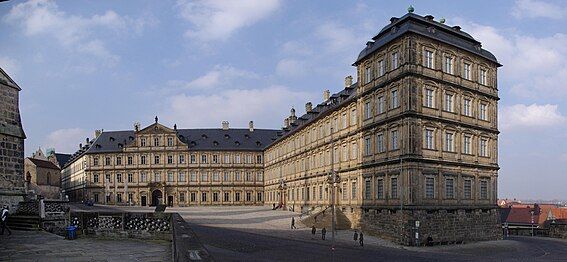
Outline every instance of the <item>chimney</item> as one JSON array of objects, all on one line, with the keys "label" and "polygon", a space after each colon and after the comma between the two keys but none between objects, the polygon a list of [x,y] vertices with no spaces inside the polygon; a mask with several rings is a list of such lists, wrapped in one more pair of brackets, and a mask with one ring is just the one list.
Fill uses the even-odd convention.
[{"label": "chimney", "polygon": [[390,22],[393,23],[394,23],[400,19],[396,17],[392,17],[391,19],[390,17]]},{"label": "chimney", "polygon": [[86,144],[89,144],[89,138],[87,136],[86,140]]},{"label": "chimney", "polygon": [[222,129],[224,130],[228,130],[229,128],[229,122],[227,121],[222,121]]},{"label": "chimney", "polygon": [[426,15],[424,18],[428,21],[433,21],[434,17],[431,15]]},{"label": "chimney", "polygon": [[368,40],[366,44],[367,48],[369,48],[376,42],[373,40]]},{"label": "chimney", "polygon": [[285,118],[284,121],[284,128],[288,128],[289,126],[289,121],[290,123],[289,118]]},{"label": "chimney", "polygon": [[82,143],[79,144],[79,149],[82,149]]},{"label": "chimney", "polygon": [[294,117],[295,115],[295,109],[292,107],[290,111],[290,116]]},{"label": "chimney", "polygon": [[325,102],[329,100],[330,98],[330,92],[329,90],[325,90],[323,93],[323,101]]},{"label": "chimney", "polygon": [[460,31],[461,29],[461,27],[459,26],[453,26],[452,28],[457,31]]},{"label": "chimney", "polygon": [[102,131],[100,130],[95,130],[95,140],[97,138],[101,135]]},{"label": "chimney", "polygon": [[306,113],[308,113],[312,111],[312,104],[311,102],[307,102],[305,105],[305,109]]},{"label": "chimney", "polygon": [[254,131],[254,122],[253,121],[249,121],[249,131],[252,132]]},{"label": "chimney", "polygon": [[345,87],[349,87],[352,86],[353,82],[353,78],[350,74],[349,76],[345,77]]}]

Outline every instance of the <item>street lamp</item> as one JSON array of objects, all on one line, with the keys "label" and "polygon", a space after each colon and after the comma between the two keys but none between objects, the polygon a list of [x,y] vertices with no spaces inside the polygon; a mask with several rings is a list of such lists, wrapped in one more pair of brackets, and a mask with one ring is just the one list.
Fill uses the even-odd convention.
[{"label": "street lamp", "polygon": [[534,234],[534,210],[532,210],[530,211],[531,215],[531,235],[533,238]]},{"label": "street lamp", "polygon": [[334,141],[332,136],[333,132],[333,128],[331,126],[331,160],[330,158],[331,166],[330,172],[327,176],[327,181],[331,188],[331,198],[332,220],[332,229],[331,227],[332,235],[332,247],[331,251],[332,261],[334,260],[335,242],[336,220],[336,206],[335,208],[336,188],[341,181],[340,177],[334,168],[334,163],[335,159],[334,152]]}]

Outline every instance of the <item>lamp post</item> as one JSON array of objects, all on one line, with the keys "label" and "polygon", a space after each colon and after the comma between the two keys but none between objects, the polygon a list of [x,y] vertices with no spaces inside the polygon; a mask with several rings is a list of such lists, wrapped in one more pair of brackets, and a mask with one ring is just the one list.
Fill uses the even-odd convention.
[{"label": "lamp post", "polygon": [[534,234],[534,210],[532,210],[530,211],[531,217],[531,235],[533,238]]},{"label": "lamp post", "polygon": [[332,222],[331,228],[332,236],[331,258],[332,262],[334,259],[336,227],[336,208],[335,204],[336,194],[336,188],[340,182],[340,177],[334,168],[334,163],[335,159],[334,152],[334,140],[332,136],[333,132],[333,128],[331,126],[331,168],[329,173],[327,176],[327,181],[331,188],[331,200]]}]

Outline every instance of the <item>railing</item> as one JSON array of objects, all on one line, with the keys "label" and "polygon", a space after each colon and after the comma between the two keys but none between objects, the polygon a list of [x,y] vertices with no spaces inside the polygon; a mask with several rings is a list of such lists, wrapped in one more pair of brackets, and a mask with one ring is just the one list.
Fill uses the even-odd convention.
[{"label": "railing", "polygon": [[70,224],[76,226],[79,231],[85,235],[107,236],[120,237],[128,237],[150,239],[171,239],[172,225],[171,219],[172,215],[167,213],[120,213],[116,212],[112,213],[102,212],[71,212]]}]

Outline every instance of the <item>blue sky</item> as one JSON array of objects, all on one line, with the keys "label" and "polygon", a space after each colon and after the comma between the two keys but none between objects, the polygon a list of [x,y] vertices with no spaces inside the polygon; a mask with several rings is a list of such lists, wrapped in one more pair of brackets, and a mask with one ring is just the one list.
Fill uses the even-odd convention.
[{"label": "blue sky", "polygon": [[499,162],[501,167],[499,189],[500,197],[567,199],[567,99],[567,7],[560,1],[521,0],[513,1],[285,1],[275,0],[209,1],[44,1],[8,1],[0,4],[0,65],[21,85],[20,106],[26,135],[26,156],[38,148],[54,147],[60,152],[73,152],[87,136],[92,137],[95,129],[115,130],[132,129],[134,121],[149,125],[157,114],[162,123],[171,126],[175,123],[181,128],[200,127],[220,127],[222,121],[227,119],[232,127],[245,127],[251,119],[260,128],[279,128],[293,105],[301,114],[307,101],[320,102],[323,90],[340,91],[345,76],[356,74],[351,64],[367,41],[389,22],[390,17],[404,15],[411,3],[418,14],[446,18],[448,25],[458,25],[483,43],[483,47],[493,52],[504,66],[499,71],[500,102],[499,106],[500,142]]}]

